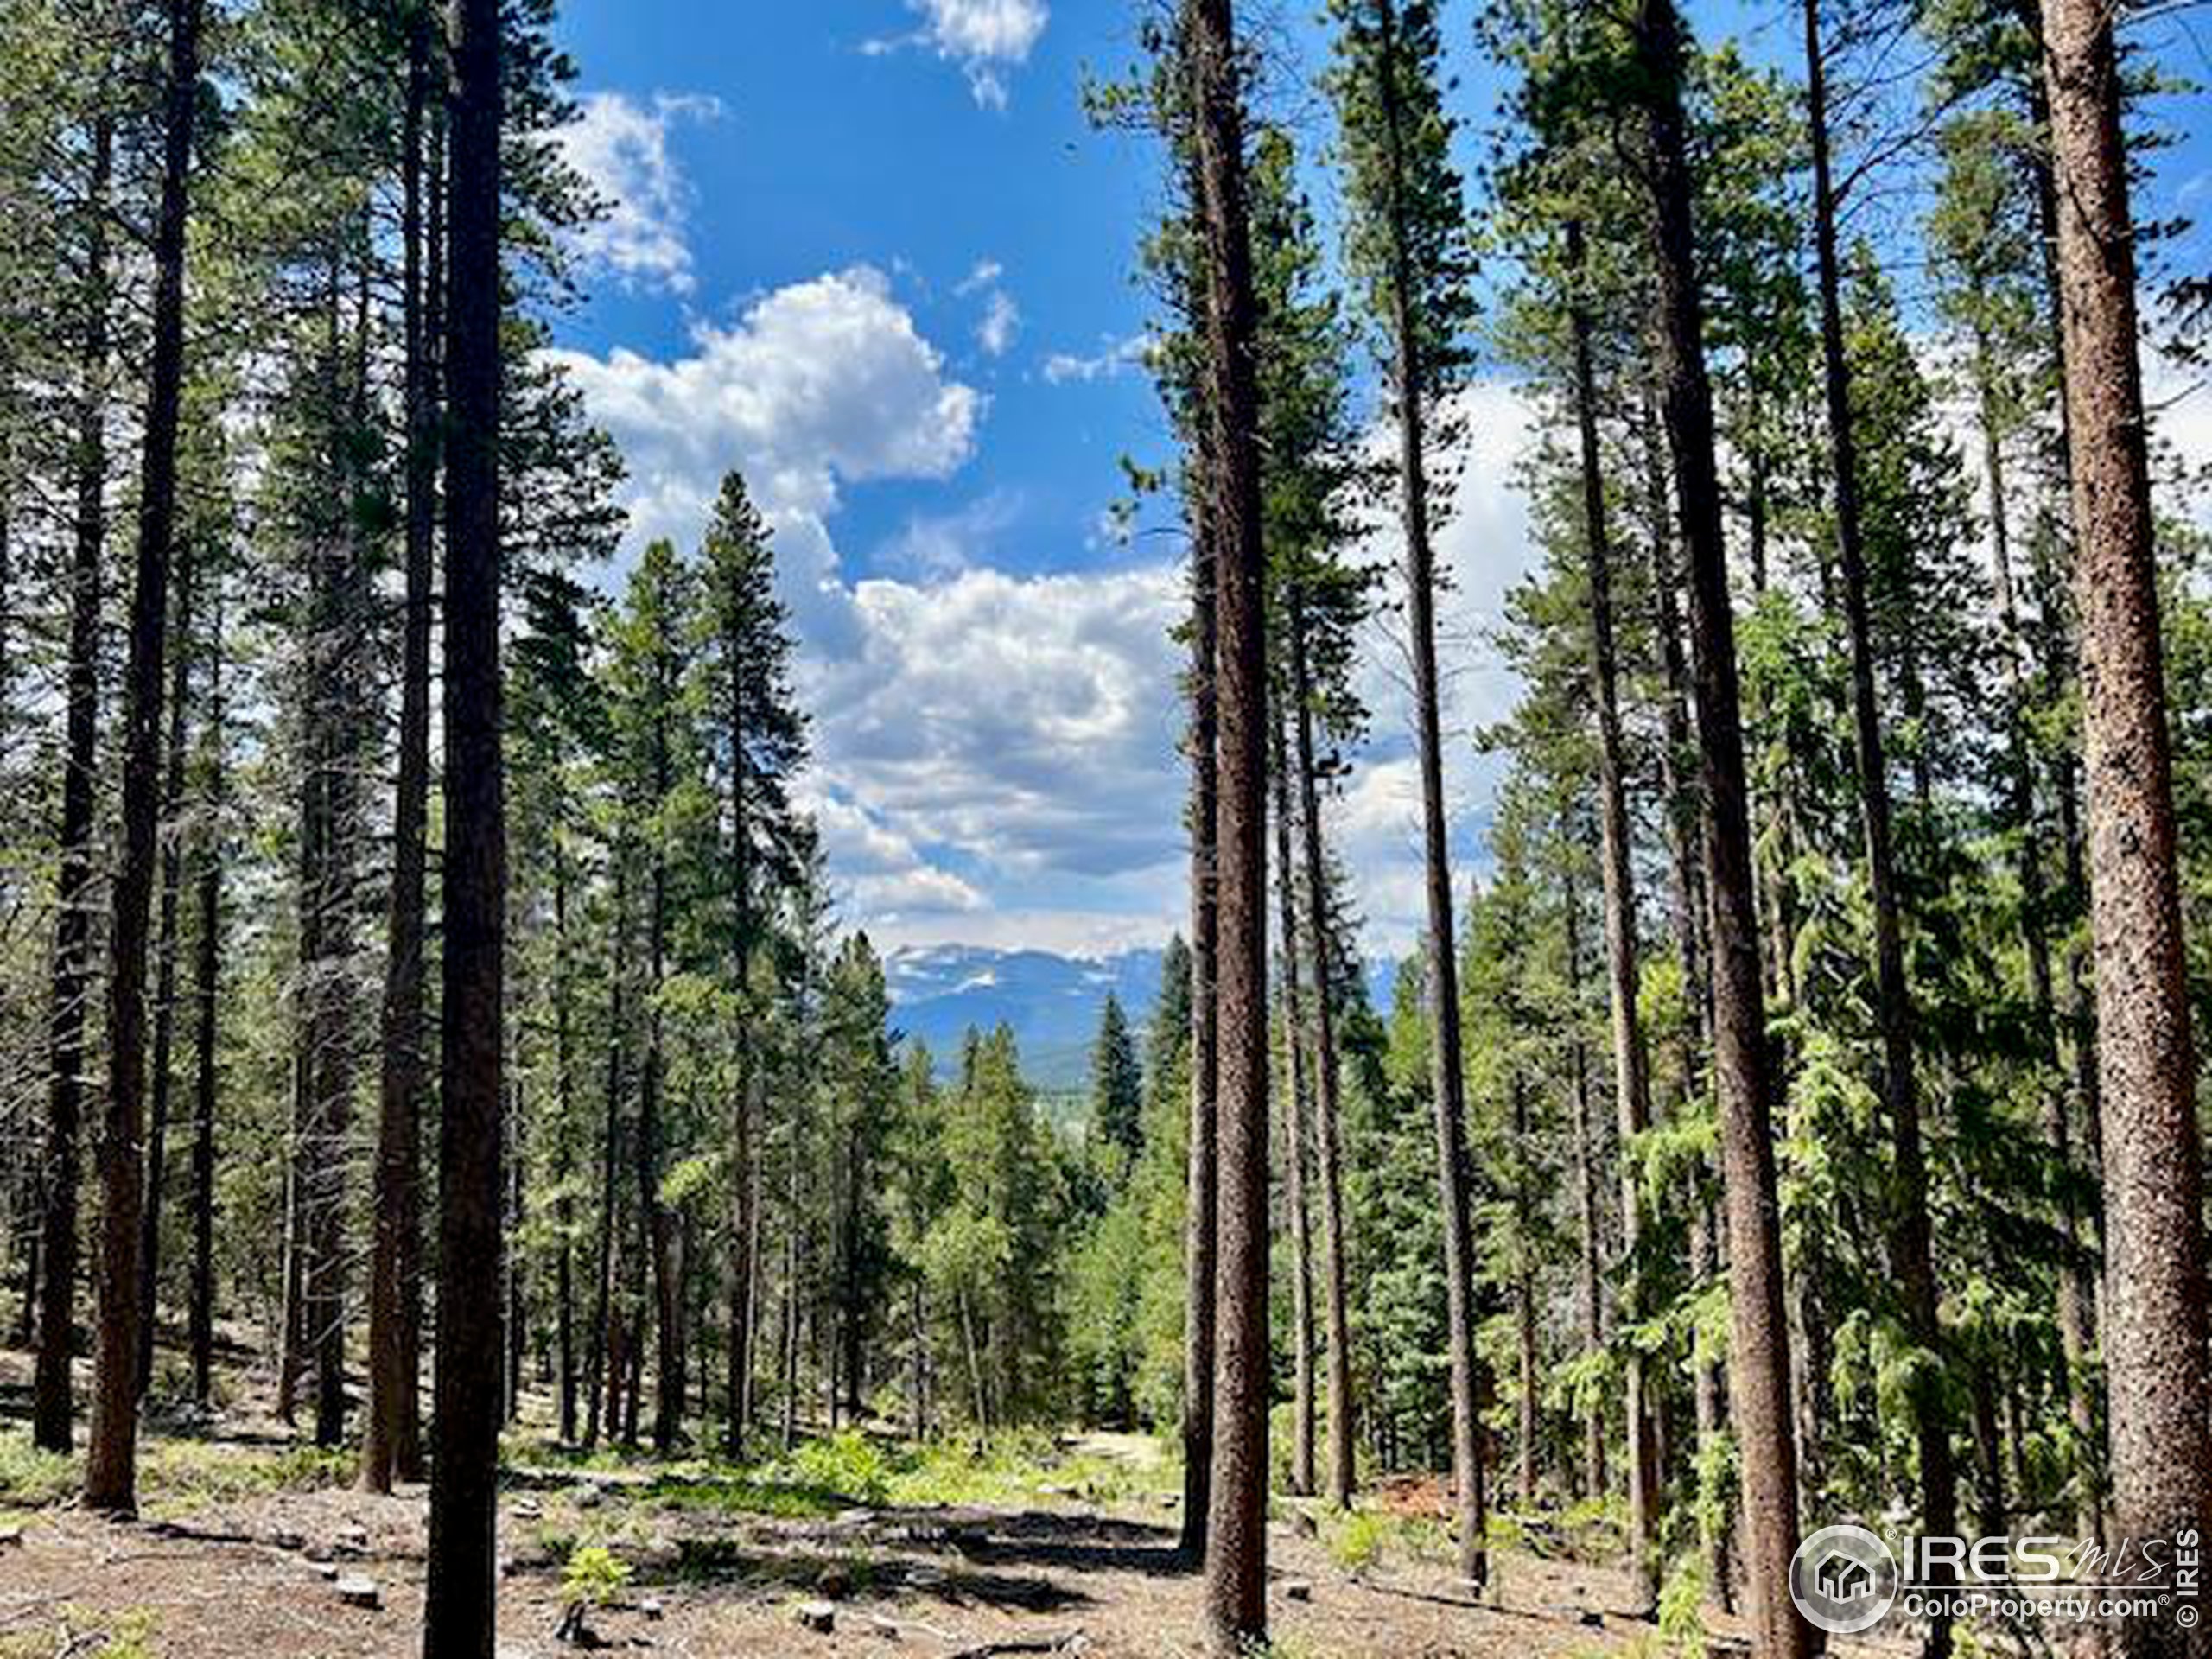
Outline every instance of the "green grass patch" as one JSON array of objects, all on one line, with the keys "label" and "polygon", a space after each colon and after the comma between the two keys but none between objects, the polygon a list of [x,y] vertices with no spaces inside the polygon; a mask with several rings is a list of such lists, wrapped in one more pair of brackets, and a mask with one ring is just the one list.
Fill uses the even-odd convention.
[{"label": "green grass patch", "polygon": [[61,1502],[73,1494],[81,1481],[81,1461],[76,1457],[38,1450],[28,1433],[0,1434],[0,1505],[25,1509],[40,1509]]},{"label": "green grass patch", "polygon": [[107,1614],[92,1612],[67,1603],[57,1611],[57,1624],[44,1631],[20,1631],[0,1637],[0,1659],[54,1659],[56,1654],[86,1655],[92,1659],[154,1659],[159,1649],[156,1641],[156,1615],[146,1608],[130,1608]]}]

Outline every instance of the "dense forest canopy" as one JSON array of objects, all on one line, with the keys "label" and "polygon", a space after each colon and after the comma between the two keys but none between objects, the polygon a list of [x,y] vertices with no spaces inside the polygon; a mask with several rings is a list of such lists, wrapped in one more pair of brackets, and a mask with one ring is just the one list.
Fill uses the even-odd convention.
[{"label": "dense forest canopy", "polygon": [[[388,1650],[479,1656],[546,1599],[569,1646],[629,1616],[718,1652],[791,1652],[857,1625],[953,1647],[928,1598],[999,1620],[959,1652],[1813,1652],[1864,1630],[1925,1652],[2196,1654],[2212,1449],[2199,1046],[2212,1006],[2212,607],[2200,409],[2212,276],[2188,212],[2209,173],[2183,10],[2063,0],[1808,0],[1750,16],[1665,0],[1331,0],[1287,14],[1223,0],[911,0],[841,53],[842,73],[956,74],[962,120],[996,122],[1064,67],[1061,149],[1122,194],[1042,216],[1114,280],[1134,329],[1017,373],[1018,276],[986,257],[943,285],[844,248],[829,274],[697,311],[699,221],[742,223],[757,204],[687,186],[671,144],[725,120],[715,95],[605,92],[553,0],[0,0],[0,1571],[45,1575],[0,1616],[0,1653],[219,1651],[192,1615],[97,1604],[124,1533],[299,1554],[291,1497],[378,1504],[341,1541],[404,1583],[330,1573]],[[848,567],[830,537],[959,470],[1006,399],[1035,466],[1086,469],[1090,569],[978,564],[1027,509],[995,489]],[[1027,414],[1094,385],[1123,454]],[[661,298],[690,356],[630,350],[609,319]],[[945,1551],[1085,1578],[1084,1586],[917,1561]],[[1009,220],[1033,209],[1031,157],[1001,146]],[[972,320],[962,357],[916,322],[940,302]],[[913,1029],[924,985],[961,1014],[934,1046]],[[2084,1599],[1972,1598],[2018,1576]],[[1146,948],[1139,997],[1105,945]],[[296,1630],[268,1651],[358,1650]],[[836,145],[834,110],[788,141]]]}]

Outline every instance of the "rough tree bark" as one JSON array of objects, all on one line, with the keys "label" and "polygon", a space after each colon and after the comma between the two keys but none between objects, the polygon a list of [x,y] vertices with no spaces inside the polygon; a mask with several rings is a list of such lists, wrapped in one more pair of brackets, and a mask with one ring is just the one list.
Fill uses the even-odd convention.
[{"label": "rough tree bark", "polygon": [[499,0],[457,0],[454,9],[448,322],[444,723],[447,823],[442,962],[440,1239],[435,1397],[436,1449],[432,1480],[424,1659],[489,1659],[494,1645],[495,1531],[499,1401],[504,945],[506,873],[500,670],[499,474],[502,54]]},{"label": "rough tree bark", "polygon": [[[2209,1390],[2202,1154],[2178,887],[2175,815],[2139,360],[2133,234],[2111,8],[2094,0],[2044,0],[2044,62],[2059,203],[2057,229],[2080,617],[2107,1268],[2103,1330],[2108,1383],[2113,1504],[2117,1536],[2201,1541],[2212,1520],[2212,1441],[2204,1406]],[[2120,1644],[2130,1656],[2204,1655],[2212,1637],[2163,1617],[2125,1621]]]},{"label": "rough tree bark", "polygon": [[1712,932],[1713,1058],[1719,1103],[1733,1292],[1734,1410],[1740,1437],[1753,1648],[1766,1659],[1798,1659],[1812,1650],[1812,1633],[1788,1595],[1789,1570],[1798,1542],[1795,1447],[1791,1433],[1789,1353],[1770,1116],[1770,1092],[1742,742],[1740,705],[1695,247],[1682,94],[1683,26],[1672,0],[1638,0],[1633,29],[1646,109],[1659,357],[1667,433],[1675,466],[1677,513],[1690,576],[1691,620],[1706,807],[1704,847]]},{"label": "rough tree bark", "polygon": [[1181,1432],[1185,1463],[1179,1551],[1193,1562],[1206,1550],[1213,1433],[1215,1232],[1217,1205],[1215,966],[1217,937],[1215,876],[1216,618],[1211,518],[1203,500],[1207,486],[1202,439],[1192,485],[1192,605],[1189,734],[1192,937],[1190,1088],[1185,1241],[1184,1398]]},{"label": "rough tree bark", "polygon": [[182,389],[186,240],[189,178],[197,108],[201,0],[170,0],[160,204],[153,244],[154,295],[137,534],[124,690],[121,855],[113,892],[109,994],[109,1095],[99,1155],[102,1202],[94,1397],[85,1487],[87,1508],[122,1513],[135,1511],[140,1238],[143,1210],[148,933],[156,870],[162,704],[170,563],[176,513],[177,443]]},{"label": "rough tree bark", "polygon": [[1255,352],[1257,325],[1245,190],[1241,67],[1230,0],[1185,0],[1183,44],[1193,108],[1204,261],[1208,496],[1217,639],[1212,681],[1216,708],[1215,800],[1217,1166],[1214,1421],[1205,1580],[1206,1628],[1217,1652],[1239,1652],[1264,1636],[1269,1352],[1267,1308],[1268,1219],[1266,867],[1267,676]]}]

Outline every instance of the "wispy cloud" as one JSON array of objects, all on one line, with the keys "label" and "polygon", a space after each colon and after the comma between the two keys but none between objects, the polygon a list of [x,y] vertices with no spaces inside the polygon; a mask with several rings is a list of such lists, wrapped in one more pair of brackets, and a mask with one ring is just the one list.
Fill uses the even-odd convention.
[{"label": "wispy cloud", "polygon": [[580,251],[586,265],[611,275],[625,286],[690,294],[696,284],[687,229],[692,193],[669,146],[671,128],[682,123],[715,120],[722,113],[720,100],[709,96],[658,92],[643,104],[621,92],[602,92],[588,94],[580,104],[578,118],[561,133],[566,157],[588,182],[605,211],[579,234]]},{"label": "wispy cloud", "polygon": [[1041,372],[1047,384],[1088,383],[1116,377],[1143,365],[1153,344],[1153,336],[1141,333],[1121,340],[1109,342],[1097,353],[1087,355],[1058,352],[1046,358]]},{"label": "wispy cloud", "polygon": [[910,35],[871,39],[861,48],[870,55],[881,55],[910,45],[922,47],[962,67],[977,104],[1002,110],[1009,99],[1004,72],[1025,63],[1050,20],[1046,0],[907,0],[908,10],[920,15],[921,26]]}]

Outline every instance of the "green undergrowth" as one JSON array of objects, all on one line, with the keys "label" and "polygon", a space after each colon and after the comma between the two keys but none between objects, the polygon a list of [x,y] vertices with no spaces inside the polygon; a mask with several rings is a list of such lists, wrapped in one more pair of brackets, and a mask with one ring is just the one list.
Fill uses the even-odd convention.
[{"label": "green undergrowth", "polygon": [[1456,1560],[1456,1548],[1449,1528],[1439,1519],[1396,1514],[1381,1508],[1356,1508],[1339,1513],[1325,1512],[1320,1520],[1321,1539],[1332,1557],[1346,1573],[1363,1573],[1395,1562],[1444,1563]]},{"label": "green undergrowth", "polygon": [[0,1659],[55,1659],[56,1655],[71,1655],[76,1659],[150,1659],[160,1651],[156,1637],[157,1618],[149,1609],[130,1608],[113,1612],[95,1612],[66,1603],[54,1615],[55,1623],[45,1630],[16,1631],[0,1636]]},{"label": "green undergrowth", "polygon": [[[150,1519],[172,1518],[201,1506],[287,1491],[313,1491],[348,1482],[358,1466],[351,1451],[307,1446],[247,1446],[216,1441],[154,1439],[143,1445],[138,1466],[140,1504]],[[83,1480],[82,1454],[64,1455],[36,1450],[25,1433],[0,1433],[0,1512],[39,1510],[73,1497]]]},{"label": "green undergrowth", "polygon": [[1013,1432],[995,1435],[980,1446],[971,1440],[903,1441],[850,1430],[804,1442],[791,1452],[741,1464],[707,1455],[664,1461],[605,1447],[588,1455],[541,1443],[510,1446],[515,1466],[565,1471],[583,1481],[601,1474],[610,1500],[696,1512],[741,1514],[781,1519],[824,1518],[849,1509],[925,1509],[944,1506],[1014,1506],[1072,1501],[1110,1507],[1175,1490],[1177,1476],[1171,1465],[1141,1467],[1127,1459],[1069,1450],[1042,1432]]}]

